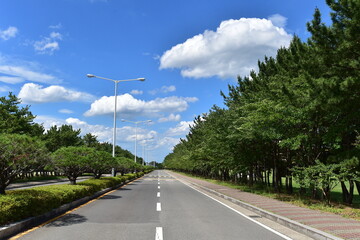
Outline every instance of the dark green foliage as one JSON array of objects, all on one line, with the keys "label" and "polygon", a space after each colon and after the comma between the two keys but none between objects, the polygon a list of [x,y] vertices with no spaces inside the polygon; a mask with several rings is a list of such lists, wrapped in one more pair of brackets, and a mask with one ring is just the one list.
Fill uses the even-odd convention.
[{"label": "dark green foliage", "polygon": [[55,126],[53,126],[45,133],[44,138],[46,142],[46,145],[49,150],[49,151],[54,152],[58,149],[62,147],[75,146],[79,146],[83,143],[82,142],[80,135],[80,129],[76,130],[75,131],[71,125],[63,125],[58,128],[55,124]]},{"label": "dark green foliage", "polygon": [[6,195],[0,195],[0,225],[1,225],[31,217],[40,215],[60,206],[84,197],[93,195],[96,192],[106,188],[114,187],[128,180],[141,176],[144,173],[139,173],[138,175],[134,174],[124,176],[120,178],[116,177],[112,178],[112,177],[97,179],[90,179],[82,182],[77,185],[69,185],[65,184],[61,185],[56,185],[37,187],[29,189],[8,191]]},{"label": "dark green foliage", "polygon": [[30,106],[20,107],[18,106],[22,101],[10,92],[8,97],[0,97],[0,133],[4,133],[27,134],[38,136],[43,129],[41,129],[40,125],[34,123],[33,121],[35,117],[29,110]]},{"label": "dark green foliage", "polygon": [[45,147],[44,143],[35,138],[24,135],[12,134],[0,134],[0,194],[5,194],[5,188],[20,174],[31,172],[41,169],[48,163],[49,157],[47,150]]},{"label": "dark green foliage", "polygon": [[208,113],[196,118],[188,134],[164,160],[165,167],[191,172],[196,174],[219,179],[246,183],[250,185],[257,183],[269,185],[277,192],[283,191],[284,187],[281,178],[286,178],[285,189],[288,193],[292,193],[292,179],[294,172],[304,189],[322,192],[323,199],[330,201],[330,193],[336,182],[342,185],[344,203],[351,204],[355,185],[360,189],[359,166],[360,96],[360,0],[326,0],[332,11],[332,25],[328,26],[322,23],[320,11],[316,8],[313,20],[307,24],[311,36],[305,44],[295,35],[288,48],[279,49],[275,58],[267,57],[258,64],[259,72],[251,72],[249,77],[239,78],[236,86],[229,85],[228,93],[221,92],[227,109],[213,107]]}]

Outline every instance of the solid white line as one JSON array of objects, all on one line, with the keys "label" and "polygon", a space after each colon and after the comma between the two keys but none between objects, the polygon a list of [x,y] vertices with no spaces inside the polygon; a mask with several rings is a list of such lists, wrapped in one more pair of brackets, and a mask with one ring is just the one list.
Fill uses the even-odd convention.
[{"label": "solid white line", "polygon": [[163,240],[163,231],[162,227],[156,227],[156,231],[155,240]]},{"label": "solid white line", "polygon": [[292,240],[292,239],[281,233],[257,221],[249,217],[235,209],[218,200],[199,190],[190,185],[188,184],[190,183],[184,182],[184,181],[173,176],[175,178],[179,181],[181,182],[185,185],[208,197],[217,202],[230,209],[244,217],[249,220],[257,224],[270,231],[287,240]]},{"label": "solid white line", "polygon": [[162,203],[158,202],[156,208],[157,211],[161,211],[161,204]]},{"label": "solid white line", "polygon": [[160,192],[157,192],[157,197],[160,197]]}]

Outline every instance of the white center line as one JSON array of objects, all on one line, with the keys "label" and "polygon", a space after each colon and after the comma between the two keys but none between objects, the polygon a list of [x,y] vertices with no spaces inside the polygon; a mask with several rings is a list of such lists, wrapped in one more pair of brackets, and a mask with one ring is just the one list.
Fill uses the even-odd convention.
[{"label": "white center line", "polygon": [[162,203],[158,202],[156,208],[157,211],[161,211],[161,204]]},{"label": "white center line", "polygon": [[160,192],[157,192],[157,197],[160,197]]},{"label": "white center line", "polygon": [[160,186],[158,186],[158,189],[160,189]]},{"label": "white center line", "polygon": [[163,231],[162,227],[156,227],[156,231],[155,240],[163,240]]}]

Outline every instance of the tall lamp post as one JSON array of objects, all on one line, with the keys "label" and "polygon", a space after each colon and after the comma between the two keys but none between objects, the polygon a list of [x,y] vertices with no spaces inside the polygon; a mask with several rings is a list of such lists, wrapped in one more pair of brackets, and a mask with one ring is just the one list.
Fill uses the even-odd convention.
[{"label": "tall lamp post", "polygon": [[136,164],[137,161],[137,125],[140,123],[147,123],[152,122],[152,120],[140,121],[136,121],[136,122],[123,119],[120,121],[124,122],[128,122],[136,124],[135,125],[135,155],[134,160]]},{"label": "tall lamp post", "polygon": [[[128,79],[122,80],[116,80],[102,77],[91,74],[89,74],[85,75],[89,78],[97,78],[106,80],[113,81],[115,85],[115,92],[114,97],[115,95],[114,106],[114,112],[113,131],[113,141],[112,152],[112,156],[115,157],[115,153],[116,137],[116,120],[117,102],[117,86],[119,82],[136,81],[145,81],[145,78]],[[115,170],[116,169],[112,168],[112,175],[115,176]]]}]

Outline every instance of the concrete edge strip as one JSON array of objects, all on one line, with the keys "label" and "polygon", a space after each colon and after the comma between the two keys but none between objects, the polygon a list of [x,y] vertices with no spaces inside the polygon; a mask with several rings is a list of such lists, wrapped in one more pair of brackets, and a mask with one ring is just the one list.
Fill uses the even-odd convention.
[{"label": "concrete edge strip", "polygon": [[126,181],[113,187],[107,188],[97,192],[94,195],[85,197],[63,205],[58,208],[51,210],[51,211],[35,217],[31,217],[24,220],[0,227],[0,239],[6,239],[33,227],[45,222],[70,210],[80,206],[92,200],[97,198],[106,193],[116,189],[128,183],[139,178],[135,178],[131,180],[126,180]]},{"label": "concrete edge strip", "polygon": [[328,233],[322,231],[300,223],[287,218],[267,211],[246,203],[234,198],[195,183],[185,180],[185,181],[206,191],[214,194],[222,198],[230,201],[233,203],[245,208],[273,221],[290,228],[296,231],[304,234],[314,239],[319,240],[344,240],[341,238],[339,238]]}]

